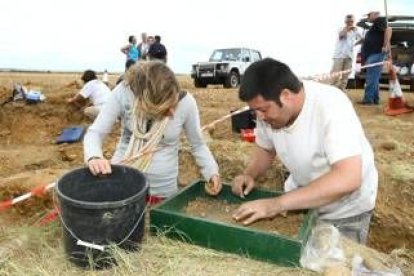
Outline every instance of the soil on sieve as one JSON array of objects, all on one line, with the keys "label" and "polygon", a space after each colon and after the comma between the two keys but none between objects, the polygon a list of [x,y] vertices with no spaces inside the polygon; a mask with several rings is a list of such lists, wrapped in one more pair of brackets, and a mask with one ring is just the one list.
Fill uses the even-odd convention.
[{"label": "soil on sieve", "polygon": [[[232,217],[233,212],[240,206],[240,204],[230,203],[225,200],[220,200],[200,197],[190,201],[184,209],[184,213],[202,218],[206,218],[213,221],[219,221],[232,224],[236,224],[243,226],[242,224],[235,221]],[[248,226],[246,226],[251,228],[274,234],[292,237],[297,235],[304,219],[304,214],[300,212],[292,212],[285,216],[278,216],[273,219],[260,220]]]}]

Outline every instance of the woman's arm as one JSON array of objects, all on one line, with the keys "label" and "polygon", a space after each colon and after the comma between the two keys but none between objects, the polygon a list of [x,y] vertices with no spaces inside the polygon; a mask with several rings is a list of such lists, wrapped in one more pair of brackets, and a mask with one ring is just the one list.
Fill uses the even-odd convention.
[{"label": "woman's arm", "polygon": [[125,86],[122,84],[116,87],[111,94],[99,113],[93,124],[89,127],[85,135],[83,143],[84,149],[84,159],[86,163],[93,157],[103,158],[102,148],[103,142],[107,135],[107,134],[111,132],[112,127],[121,113],[122,107],[120,99],[121,94],[125,92]]},{"label": "woman's arm", "polygon": [[129,50],[131,46],[131,44],[129,44],[121,48],[121,52],[125,54],[126,55],[127,55]]},{"label": "woman's arm", "polygon": [[219,174],[219,169],[217,164],[211,152],[205,143],[203,139],[202,133],[200,125],[199,111],[195,100],[191,94],[186,94],[188,95],[184,98],[186,106],[182,109],[186,111],[184,126],[184,130],[187,137],[191,145],[192,149],[192,153],[197,163],[200,168],[203,175],[206,180],[210,180],[212,176]]}]

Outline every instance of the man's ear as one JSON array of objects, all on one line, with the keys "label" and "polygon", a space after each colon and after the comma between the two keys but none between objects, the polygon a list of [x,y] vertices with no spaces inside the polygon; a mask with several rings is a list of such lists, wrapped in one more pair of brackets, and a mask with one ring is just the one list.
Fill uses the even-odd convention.
[{"label": "man's ear", "polygon": [[292,93],[287,89],[283,89],[280,94],[280,100],[282,104],[282,105],[289,104],[289,103],[292,99]]}]

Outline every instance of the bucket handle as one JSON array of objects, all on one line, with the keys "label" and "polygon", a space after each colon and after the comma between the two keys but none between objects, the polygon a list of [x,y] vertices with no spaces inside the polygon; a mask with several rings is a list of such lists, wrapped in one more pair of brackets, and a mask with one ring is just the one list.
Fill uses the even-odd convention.
[{"label": "bucket handle", "polygon": [[[64,221],[59,209],[57,209],[58,211],[58,215],[62,224],[64,227],[70,234],[73,238],[77,240],[76,244],[80,246],[82,246],[102,251],[104,251],[106,247],[109,247],[109,245],[100,245],[81,240],[67,225]],[[135,224],[132,228],[130,232],[118,243],[115,244],[115,246],[118,246],[124,243],[132,234],[136,229],[141,221],[144,215],[148,209],[149,204],[146,204],[140,216]],[[55,208],[57,208],[55,190],[53,193],[53,202],[55,206]]]}]

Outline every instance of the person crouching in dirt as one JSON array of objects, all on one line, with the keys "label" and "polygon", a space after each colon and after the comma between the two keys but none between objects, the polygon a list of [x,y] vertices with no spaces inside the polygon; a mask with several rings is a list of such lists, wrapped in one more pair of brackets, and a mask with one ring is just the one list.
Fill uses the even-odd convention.
[{"label": "person crouching in dirt", "polygon": [[86,70],[83,74],[81,78],[84,83],[83,87],[79,93],[73,97],[67,100],[68,103],[77,107],[78,108],[83,108],[85,105],[87,99],[89,99],[92,104],[84,109],[84,114],[90,118],[95,119],[99,113],[102,106],[107,100],[110,93],[110,89],[100,80],[98,78],[95,72],[91,70]]},{"label": "person crouching in dirt", "polygon": [[370,221],[377,194],[378,173],[374,163],[373,151],[364,133],[362,126],[350,100],[339,90],[330,86],[310,81],[301,82],[285,63],[268,58],[252,64],[246,71],[239,92],[239,98],[257,112],[257,124],[256,147],[244,172],[234,179],[232,189],[235,194],[244,198],[255,186],[254,179],[265,172],[271,165],[277,154],[291,174],[284,184],[285,193],[278,197],[252,201],[241,205],[233,214],[233,218],[247,225],[262,218],[271,218],[286,211],[305,209],[317,209],[319,220],[335,225],[342,234],[360,243],[366,243]]},{"label": "person crouching in dirt", "polygon": [[[112,92],[107,102],[94,122],[89,128],[84,139],[84,155],[86,164],[94,175],[111,173],[111,163],[117,163],[127,160],[132,162],[125,162],[141,171],[146,175],[150,188],[150,202],[155,203],[174,194],[178,191],[177,177],[178,173],[178,152],[181,134],[184,130],[192,149],[192,153],[204,177],[212,185],[206,185],[206,191],[210,194],[215,195],[219,193],[222,187],[219,176],[218,166],[208,147],[203,140],[200,124],[198,108],[194,97],[188,92],[180,90],[178,82],[173,72],[164,63],[157,61],[142,61],[132,66],[126,73],[125,80],[118,85]],[[104,158],[101,145],[115,123],[121,117],[122,133],[111,161]],[[138,159],[133,158],[137,156],[142,156]]]}]

